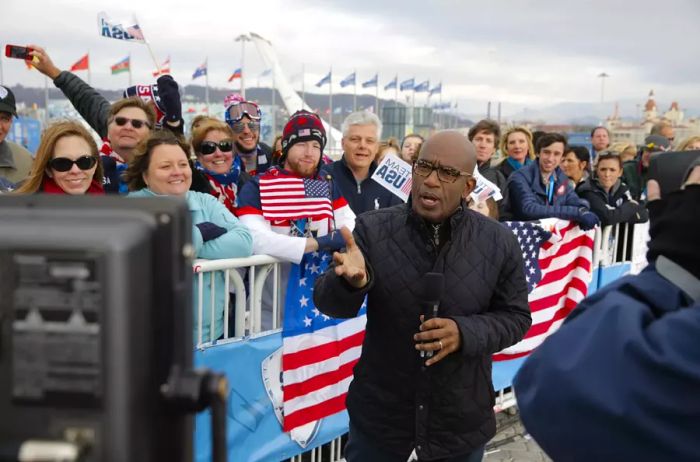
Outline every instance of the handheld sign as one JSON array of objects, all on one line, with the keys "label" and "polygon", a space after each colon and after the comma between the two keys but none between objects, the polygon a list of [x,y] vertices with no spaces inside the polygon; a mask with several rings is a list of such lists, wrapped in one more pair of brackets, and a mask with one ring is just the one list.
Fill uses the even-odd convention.
[{"label": "handheld sign", "polygon": [[496,201],[500,201],[503,197],[501,193],[500,188],[480,174],[476,165],[474,168],[474,176],[477,183],[475,188],[470,195],[477,201],[482,202],[491,197]]},{"label": "handheld sign", "polygon": [[400,198],[405,202],[407,201],[411,190],[412,180],[412,169],[411,165],[393,154],[387,154],[377,168],[371,178],[385,188]]}]

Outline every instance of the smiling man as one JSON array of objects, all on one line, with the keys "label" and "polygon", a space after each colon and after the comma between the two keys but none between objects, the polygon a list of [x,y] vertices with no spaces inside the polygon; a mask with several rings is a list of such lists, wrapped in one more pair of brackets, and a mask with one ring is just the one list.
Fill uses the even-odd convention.
[{"label": "smiling man", "polygon": [[[507,228],[467,208],[465,199],[475,187],[473,175],[476,159],[474,146],[458,131],[443,131],[434,135],[423,144],[413,168],[411,200],[404,205],[366,213],[358,217],[354,234],[342,229],[347,245],[347,252],[334,254],[334,264],[315,283],[314,302],[321,311],[333,317],[354,317],[367,295],[367,326],[361,354],[347,398],[347,406],[350,417],[350,433],[345,455],[347,462],[405,462],[414,450],[420,460],[442,460],[456,462],[481,461],[485,444],[495,433],[494,394],[491,382],[491,355],[519,341],[531,325],[521,251],[515,237]],[[445,289],[440,297],[437,317],[424,320],[425,306],[420,293],[429,272],[443,273]]]},{"label": "smiling man", "polygon": [[578,197],[569,183],[568,178],[559,166],[562,160],[567,144],[566,138],[562,135],[557,133],[546,133],[538,140],[536,148],[538,159],[513,173],[508,180],[508,191],[510,202],[511,212],[515,220],[535,220],[545,218],[556,218],[575,221],[584,229],[591,229],[599,223],[598,217],[590,211],[588,203]]},{"label": "smiling man", "polygon": [[382,127],[381,122],[377,116],[367,111],[359,111],[349,114],[342,125],[343,139],[342,137],[343,156],[340,160],[324,167],[323,171],[338,187],[353,211],[357,215],[369,210],[373,210],[403,203],[400,198],[370,178],[378,166],[374,161],[378,150]]}]

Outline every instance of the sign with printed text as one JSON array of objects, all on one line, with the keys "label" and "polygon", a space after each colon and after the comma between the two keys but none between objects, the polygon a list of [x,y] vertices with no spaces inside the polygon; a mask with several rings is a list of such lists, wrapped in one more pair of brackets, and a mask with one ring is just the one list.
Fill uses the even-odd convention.
[{"label": "sign with printed text", "polygon": [[470,195],[477,201],[482,202],[491,197],[496,201],[500,201],[503,197],[501,193],[500,188],[480,174],[478,167],[474,166],[474,176],[476,180],[476,186]]},{"label": "sign with printed text", "polygon": [[412,181],[412,169],[411,165],[393,154],[387,154],[384,158],[375,171],[371,178],[385,188],[400,198],[405,202],[407,201],[411,191]]}]

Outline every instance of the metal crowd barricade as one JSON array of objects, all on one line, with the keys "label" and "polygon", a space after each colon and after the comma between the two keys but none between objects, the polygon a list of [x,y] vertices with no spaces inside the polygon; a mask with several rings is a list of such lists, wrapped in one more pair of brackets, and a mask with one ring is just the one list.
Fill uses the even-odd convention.
[{"label": "metal crowd barricade", "polygon": [[[224,272],[224,330],[223,339],[261,333],[262,306],[263,290],[268,277],[272,272],[272,312],[273,330],[280,327],[280,295],[281,290],[280,279],[280,260],[266,255],[256,255],[246,258],[210,260],[196,260],[193,265],[193,271],[198,281],[198,293],[194,294],[198,308],[196,325],[197,331],[196,339],[197,348],[201,349],[212,345],[217,341],[213,327],[209,329],[210,339],[202,339],[204,309],[210,310],[210,319],[214,320],[217,309],[215,302],[217,290],[214,277],[210,278],[209,293],[205,295],[204,273]],[[230,311],[234,315],[234,333],[229,332]],[[234,297],[234,309],[230,310],[230,292]],[[209,301],[206,308],[205,300]]]}]

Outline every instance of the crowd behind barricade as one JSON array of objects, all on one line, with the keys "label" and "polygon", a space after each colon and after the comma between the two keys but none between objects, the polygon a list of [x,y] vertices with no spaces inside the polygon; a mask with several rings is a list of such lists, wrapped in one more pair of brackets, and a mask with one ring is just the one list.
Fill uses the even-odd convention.
[{"label": "crowd behind barricade", "polygon": [[[121,100],[111,103],[73,73],[59,70],[41,47],[33,46],[34,66],[53,81],[102,140],[99,146],[84,125],[77,121],[58,121],[45,129],[35,156],[5,138],[17,110],[12,90],[0,86],[0,189],[10,194],[120,194],[130,197],[178,196],[186,199],[193,220],[192,239],[197,259],[218,259],[268,255],[281,260],[282,301],[291,264],[299,264],[309,253],[345,249],[349,238],[341,229],[352,231],[360,224],[361,249],[375,253],[358,272],[345,261],[336,261],[339,267],[345,266],[347,284],[338,286],[355,305],[362,302],[354,288],[373,287],[375,274],[391,277],[372,263],[371,258],[399,261],[372,245],[375,239],[387,238],[375,228],[391,222],[397,233],[405,233],[407,265],[413,241],[425,233],[432,233],[431,242],[437,253],[463,228],[453,219],[447,227],[416,225],[415,235],[401,227],[412,219],[399,215],[367,213],[404,204],[404,200],[371,178],[387,154],[411,164],[416,194],[408,201],[421,200],[415,207],[429,217],[452,199],[491,219],[483,222],[468,211],[459,211],[460,219],[474,220],[480,229],[494,230],[495,221],[528,221],[550,218],[570,220],[585,230],[621,223],[642,223],[648,220],[646,187],[651,153],[671,150],[674,129],[664,122],[654,127],[641,148],[627,144],[610,145],[610,133],[602,126],[591,131],[592,150],[569,144],[563,133],[533,133],[522,125],[503,129],[493,120],[481,120],[470,129],[465,141],[452,133],[425,139],[418,133],[382,141],[382,123],[376,115],[366,111],[353,112],[342,122],[342,158],[333,162],[323,154],[327,139],[323,123],[316,114],[302,110],[293,113],[271,147],[260,141],[261,110],[257,104],[234,94],[225,101],[225,121],[204,115],[193,119],[187,142],[178,86],[171,76],[161,76],[146,95],[129,87]],[[203,310],[202,329],[195,328],[195,343],[223,338],[226,327],[226,289],[222,273],[207,273],[203,279],[195,279],[195,294],[201,285],[217,287],[213,310]],[[441,338],[435,350],[440,353],[447,338],[456,338],[453,351],[459,350],[464,334],[474,327],[459,316],[450,337]],[[483,176],[500,194],[482,198],[470,194]],[[490,353],[508,345],[494,333],[488,346],[472,345],[474,351]],[[485,238],[477,244],[489,245],[503,260],[504,250],[513,251],[510,241],[497,242]],[[508,343],[518,340],[527,323],[524,316],[508,334]],[[447,148],[475,156],[472,164],[451,158]],[[693,137],[678,143],[679,150],[700,148],[700,137]],[[263,307],[272,307],[271,286],[263,293]],[[261,322],[264,330],[276,325],[269,311]],[[449,444],[445,441],[429,450],[440,455]],[[474,429],[456,434],[456,438],[474,438]],[[520,293],[514,288],[510,295],[520,303]],[[381,386],[374,382],[367,390],[381,391]],[[363,436],[356,428],[356,446]],[[442,163],[446,160],[462,166],[458,168]],[[381,292],[388,304],[392,294]],[[490,300],[490,292],[483,291],[484,300]],[[361,398],[371,400],[369,391]]]}]

